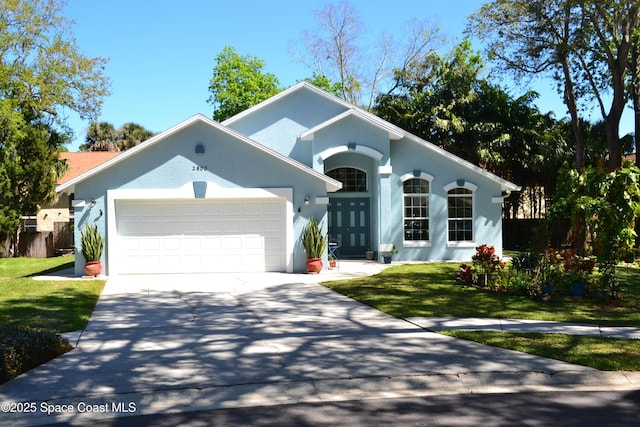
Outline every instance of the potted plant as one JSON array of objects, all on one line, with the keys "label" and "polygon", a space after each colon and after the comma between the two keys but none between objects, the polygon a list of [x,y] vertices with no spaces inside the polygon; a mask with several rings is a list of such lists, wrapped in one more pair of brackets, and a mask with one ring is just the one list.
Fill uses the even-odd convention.
[{"label": "potted plant", "polygon": [[371,249],[370,243],[366,251],[365,252],[365,256],[367,260],[374,260],[375,256],[375,252]]},{"label": "potted plant", "polygon": [[329,263],[329,268],[335,268],[337,264],[337,262],[333,254],[329,253],[328,257]]},{"label": "potted plant", "polygon": [[382,256],[385,264],[387,264],[391,263],[393,255],[397,253],[397,251],[395,245],[392,245],[390,249],[382,252]]},{"label": "potted plant", "polygon": [[571,294],[575,297],[580,297],[584,296],[588,275],[592,273],[596,262],[590,258],[578,256],[575,250],[567,250],[563,252],[565,275],[570,286]]},{"label": "potted plant", "polygon": [[81,233],[81,248],[82,254],[85,259],[85,264],[84,271],[87,276],[98,276],[102,271],[101,258],[104,247],[104,239],[99,233],[97,225],[89,225],[87,222],[84,229]]},{"label": "potted plant", "polygon": [[560,252],[553,248],[548,248],[541,260],[539,267],[542,284],[542,295],[549,297],[552,295],[555,285],[559,284],[562,280],[563,258]]},{"label": "potted plant", "polygon": [[321,258],[326,248],[327,242],[327,238],[321,231],[321,226],[315,217],[310,217],[303,231],[302,240],[307,256],[307,264],[306,262],[307,271],[311,273],[319,273],[322,269],[322,262]]}]

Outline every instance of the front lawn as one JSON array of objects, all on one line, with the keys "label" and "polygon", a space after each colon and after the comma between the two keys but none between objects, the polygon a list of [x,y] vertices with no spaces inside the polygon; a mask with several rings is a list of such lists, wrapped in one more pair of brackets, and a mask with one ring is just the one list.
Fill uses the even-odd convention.
[{"label": "front lawn", "polygon": [[47,259],[25,258],[0,258],[0,323],[7,325],[22,326],[52,330],[58,332],[82,330],[86,325],[104,285],[104,280],[73,280],[47,281],[33,280],[33,277],[55,271],[73,267],[74,257],[56,257]]},{"label": "front lawn", "polygon": [[564,361],[570,363],[579,364],[606,371],[640,371],[640,340],[629,340],[601,337],[532,333],[509,333],[490,331],[471,331],[454,330],[450,331],[441,331],[442,334],[486,344]]},{"label": "front lawn", "polygon": [[350,297],[397,317],[462,317],[507,318],[556,321],[582,323],[593,323],[610,326],[633,326],[640,327],[640,268],[619,268],[618,274],[623,292],[622,298],[607,305],[604,301],[595,297],[586,297],[581,300],[575,300],[569,296],[554,296],[550,301],[544,302],[523,297],[485,291],[469,286],[462,285],[455,281],[454,277],[458,271],[459,263],[424,263],[393,266],[374,276],[355,279],[327,282],[324,285]]},{"label": "front lawn", "polygon": [[45,259],[25,258],[0,258],[0,384],[70,350],[72,346],[64,339],[57,333],[84,329],[94,308],[105,282],[101,280],[35,280],[33,277],[73,267],[74,257],[58,257]]},{"label": "front lawn", "polygon": [[[462,317],[505,318],[558,321],[580,323],[593,323],[610,326],[627,326],[640,327],[640,269],[632,267],[619,267],[617,272],[620,283],[621,298],[608,304],[593,294],[581,300],[575,300],[569,296],[553,296],[550,301],[533,300],[526,297],[490,292],[455,282],[454,277],[458,271],[459,263],[428,263],[393,266],[374,276],[355,279],[327,282],[323,285],[399,318],[414,317]],[[550,334],[533,334],[478,331],[442,331],[447,335],[587,366],[602,370],[640,370],[640,340],[623,340],[607,338]]]}]

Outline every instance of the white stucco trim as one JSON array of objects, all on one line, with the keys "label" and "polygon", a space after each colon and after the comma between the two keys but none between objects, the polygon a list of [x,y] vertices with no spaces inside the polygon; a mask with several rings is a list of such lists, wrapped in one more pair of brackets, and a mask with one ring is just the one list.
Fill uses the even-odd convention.
[{"label": "white stucco trim", "polygon": [[348,145],[342,145],[329,148],[323,151],[318,154],[320,158],[324,162],[328,158],[337,154],[345,152],[353,152],[362,154],[374,159],[379,162],[384,156],[384,154],[377,150],[373,148],[356,143],[352,151]]},{"label": "white stucco trim", "polygon": [[406,248],[420,248],[431,247],[432,245],[430,241],[410,241],[404,240],[403,243],[403,247]]},{"label": "white stucco trim", "polygon": [[[186,199],[195,200],[193,184],[189,183],[178,188],[170,189],[127,189],[107,190],[107,251],[106,251],[108,275],[118,275],[117,254],[119,250],[118,246],[116,204],[118,200],[173,200]],[[286,225],[285,229],[286,270],[289,274],[293,272],[294,233],[293,228],[293,188],[221,188],[212,183],[208,182],[205,198],[196,200],[204,200],[280,198],[285,199]]]},{"label": "white stucco trim", "polygon": [[477,190],[478,186],[470,182],[466,181],[461,185],[456,181],[454,181],[444,186],[444,190],[447,192],[455,188],[464,188],[469,190],[475,193],[476,189]]},{"label": "white stucco trim", "polygon": [[379,166],[378,169],[378,174],[381,175],[391,175],[393,171],[393,170],[392,166]]},{"label": "white stucco trim", "polygon": [[404,182],[410,179],[417,178],[419,178],[428,181],[430,184],[435,178],[431,175],[425,172],[421,171],[421,172],[419,176],[415,176],[413,172],[407,173],[405,174],[400,177],[402,182]]},{"label": "white stucco trim", "polygon": [[492,203],[497,204],[502,204],[506,198],[507,198],[511,195],[511,191],[506,191],[505,194],[498,197],[493,197],[492,199]]},{"label": "white stucco trim", "polygon": [[[471,248],[476,247],[476,245],[475,241],[448,241],[447,243],[447,247],[450,248]],[[474,229],[474,233],[475,235],[475,231]]]}]

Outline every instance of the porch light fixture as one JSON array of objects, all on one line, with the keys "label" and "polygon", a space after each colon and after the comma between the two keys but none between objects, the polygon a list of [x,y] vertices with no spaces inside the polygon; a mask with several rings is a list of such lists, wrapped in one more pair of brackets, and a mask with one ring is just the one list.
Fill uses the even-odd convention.
[{"label": "porch light fixture", "polygon": [[90,204],[90,208],[91,208],[95,207],[96,203],[96,200],[91,200]]},{"label": "porch light fixture", "polygon": [[204,154],[205,152],[205,148],[203,144],[197,144],[195,148],[195,153],[198,154]]},{"label": "porch light fixture", "polygon": [[304,204],[308,206],[310,203],[310,197],[308,196],[306,196],[304,200]]}]

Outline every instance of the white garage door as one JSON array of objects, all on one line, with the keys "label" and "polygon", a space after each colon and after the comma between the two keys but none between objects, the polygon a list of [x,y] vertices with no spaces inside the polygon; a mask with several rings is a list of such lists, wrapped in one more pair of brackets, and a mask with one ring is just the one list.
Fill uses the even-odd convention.
[{"label": "white garage door", "polygon": [[177,273],[286,271],[286,244],[285,203],[283,199],[201,200],[160,201],[118,201],[116,205],[118,244],[118,272],[123,273]]}]

